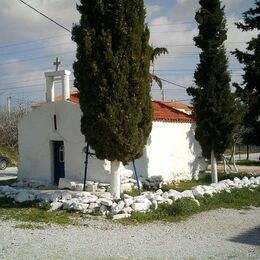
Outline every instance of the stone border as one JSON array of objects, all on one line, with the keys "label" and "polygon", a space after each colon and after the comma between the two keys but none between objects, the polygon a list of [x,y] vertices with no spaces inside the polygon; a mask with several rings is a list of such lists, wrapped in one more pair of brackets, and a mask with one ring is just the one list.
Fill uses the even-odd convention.
[{"label": "stone border", "polygon": [[234,188],[240,188],[247,187],[254,188],[260,185],[260,176],[257,177],[245,177],[242,179],[235,177],[233,181],[229,179],[223,180],[216,184],[195,186],[191,190],[187,190],[180,192],[172,189],[167,192],[164,192],[160,189],[154,192],[150,191],[142,192],[142,194],[134,197],[126,194],[125,193],[121,199],[114,199],[109,192],[94,193],[88,192],[79,192],[64,190],[60,190],[48,191],[6,186],[0,186],[0,197],[11,198],[17,203],[22,203],[26,202],[39,201],[39,205],[43,207],[46,203],[50,203],[50,211],[53,211],[61,209],[71,211],[79,211],[86,214],[91,214],[98,212],[104,216],[110,216],[114,219],[118,219],[130,217],[133,211],[144,212],[151,210],[150,208],[157,209],[159,204],[165,203],[170,205],[176,200],[184,198],[189,198],[195,201],[199,206],[199,201],[194,197],[208,195],[212,197],[214,193],[218,193],[224,191],[229,192]]}]

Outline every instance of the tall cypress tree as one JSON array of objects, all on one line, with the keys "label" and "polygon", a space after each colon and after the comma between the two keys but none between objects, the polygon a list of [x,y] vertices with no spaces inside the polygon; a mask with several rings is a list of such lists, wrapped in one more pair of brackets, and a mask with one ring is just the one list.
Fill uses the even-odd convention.
[{"label": "tall cypress tree", "polygon": [[233,95],[230,90],[230,76],[228,70],[228,62],[225,51],[224,42],[227,38],[226,33],[226,21],[224,15],[224,7],[221,7],[220,0],[199,0],[201,7],[197,12],[195,18],[198,24],[199,32],[198,36],[194,37],[195,44],[202,50],[200,57],[200,64],[198,64],[194,75],[196,87],[192,87],[188,89],[188,93],[193,96],[194,115],[197,125],[195,135],[201,146],[204,157],[211,158],[212,176],[212,182],[218,182],[217,174],[216,159],[222,154],[232,141],[232,132],[234,128],[234,111],[235,105]]},{"label": "tall cypress tree", "polygon": [[[248,130],[244,136],[244,142],[247,144],[260,144],[260,102],[260,34],[258,34],[256,38],[252,38],[247,44],[247,51],[243,52],[236,49],[233,53],[241,64],[244,64],[244,71],[242,87],[238,84],[233,84],[236,88],[237,95],[240,99],[247,107],[248,111],[245,117],[244,124]],[[256,8],[251,8],[243,14],[244,18],[244,23],[236,23],[237,27],[243,31],[247,31],[257,29],[259,33],[260,27],[260,20],[259,16],[260,12],[260,1],[255,1]]]},{"label": "tall cypress tree", "polygon": [[118,197],[120,193],[120,183],[119,162],[127,163],[141,156],[152,126],[152,112],[150,92],[150,85],[151,77],[149,71],[152,49],[148,42],[150,37],[148,27],[144,22],[145,18],[145,12],[143,0],[81,0],[81,4],[76,7],[81,15],[80,24],[73,27],[72,38],[77,44],[77,60],[74,64],[75,86],[79,91],[80,106],[83,113],[81,121],[81,130],[85,137],[86,141],[96,153],[97,158],[110,160],[112,177],[111,182],[111,193]]}]

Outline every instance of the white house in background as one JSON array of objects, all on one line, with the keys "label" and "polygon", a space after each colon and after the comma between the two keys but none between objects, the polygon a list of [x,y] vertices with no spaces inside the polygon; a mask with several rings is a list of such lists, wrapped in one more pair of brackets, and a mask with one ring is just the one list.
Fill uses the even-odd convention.
[{"label": "white house in background", "polygon": [[[46,81],[46,101],[32,106],[33,110],[20,121],[19,126],[19,165],[18,178],[25,179],[43,181],[52,184],[57,184],[60,178],[66,178],[83,182],[84,176],[84,169],[85,153],[82,151],[86,144],[80,130],[81,112],[77,92],[70,93],[69,82],[70,71],[64,70],[45,73]],[[165,181],[190,179],[197,174],[200,169],[205,167],[205,163],[201,155],[201,149],[194,136],[194,132],[195,124],[191,116],[168,104],[158,101],[152,101],[154,113],[152,130],[142,157],[136,161],[137,170],[140,176],[145,177],[157,176],[161,175]],[[89,162],[87,179],[93,181],[110,183],[110,167],[109,162],[100,160],[90,157]],[[62,97],[55,97],[55,81],[60,78],[62,82]]]}]

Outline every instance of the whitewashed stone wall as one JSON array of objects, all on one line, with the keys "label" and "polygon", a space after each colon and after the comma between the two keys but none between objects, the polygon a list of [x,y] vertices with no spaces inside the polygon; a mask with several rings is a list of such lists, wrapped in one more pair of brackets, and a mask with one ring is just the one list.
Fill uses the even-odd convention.
[{"label": "whitewashed stone wall", "polygon": [[[84,168],[85,154],[82,152],[85,145],[84,138],[80,131],[80,123],[81,113],[79,105],[65,101],[60,101],[62,102],[48,103],[36,109],[23,118],[19,124],[19,151],[18,174],[19,179],[23,179],[23,178],[43,181],[53,183],[54,177],[54,166],[52,141],[64,141],[65,157],[65,177],[68,178],[83,182],[84,176]],[[109,172],[103,161],[90,158],[89,161],[88,179],[103,182],[109,182]],[[56,114],[57,120],[57,131],[54,130],[54,122],[53,115]]]},{"label": "whitewashed stone wall", "polygon": [[195,176],[200,170],[204,170],[206,166],[205,160],[201,156],[201,148],[199,144],[195,139],[195,124],[185,123],[155,122],[153,122],[153,127],[146,147],[142,158],[137,161],[142,177],[163,176],[164,181],[179,180],[188,180]]},{"label": "whitewashed stone wall", "polygon": [[[84,176],[84,167],[85,155],[82,148],[86,145],[80,130],[80,124],[81,112],[78,104],[66,101],[47,103],[36,109],[22,119],[19,125],[19,154],[18,173],[19,179],[25,179],[40,180],[46,182],[53,183],[54,177],[54,166],[52,141],[64,141],[65,153],[65,178],[72,179],[76,181],[83,182]],[[153,122],[153,128],[142,158],[136,161],[138,173],[144,178],[161,175],[165,181],[191,179],[201,169],[205,168],[204,160],[200,156],[201,152],[200,147],[194,136],[194,131],[195,125],[188,123],[177,123]],[[110,179],[110,175],[109,171],[110,167],[109,162],[95,159],[89,157],[88,176],[88,180],[109,183]],[[54,113],[57,118],[57,131],[54,130]],[[131,163],[127,168],[134,170]]]}]

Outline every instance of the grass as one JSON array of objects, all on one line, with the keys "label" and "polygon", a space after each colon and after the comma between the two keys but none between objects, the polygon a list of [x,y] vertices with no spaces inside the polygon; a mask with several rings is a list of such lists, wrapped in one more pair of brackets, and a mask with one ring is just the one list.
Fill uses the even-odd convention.
[{"label": "grass", "polygon": [[171,205],[163,204],[159,205],[158,209],[145,213],[137,212],[133,212],[131,217],[129,219],[125,219],[119,222],[121,222],[126,224],[143,223],[154,221],[165,221],[174,222],[186,219],[192,215],[197,214],[201,212],[221,208],[230,208],[239,209],[252,206],[259,207],[260,205],[260,187],[255,188],[257,189],[252,190],[248,188],[237,189],[233,189],[230,193],[225,191],[220,193],[215,194],[211,197],[209,196],[199,197],[195,198],[200,202],[200,207],[194,200],[187,198],[179,199]]},{"label": "grass", "polygon": [[18,154],[16,150],[3,146],[0,146],[0,155],[2,155],[8,157],[11,161],[11,166],[17,166],[17,164]]},{"label": "grass", "polygon": [[162,185],[162,191],[169,191],[171,189],[178,190],[176,191],[182,192],[182,191],[190,189],[195,186],[200,185],[208,185],[210,184],[210,180],[206,179],[203,179],[199,180],[193,180],[187,181],[175,182],[167,184]]},{"label": "grass", "polygon": [[29,223],[23,223],[15,225],[15,228],[26,229],[30,229],[34,230],[32,229],[44,230],[45,228],[45,226],[44,225],[40,225]]},{"label": "grass", "polygon": [[18,180],[15,178],[11,179],[5,180],[0,180],[0,186],[3,186],[10,185],[16,182]]},{"label": "grass", "polygon": [[246,160],[238,160],[240,161],[236,161],[237,166],[238,165],[249,166],[260,166],[260,161],[256,161]]},{"label": "grass", "polygon": [[[175,182],[168,184],[162,185],[162,188],[161,188],[164,192],[169,190],[172,189],[176,190],[180,192],[190,189],[195,186],[202,185],[210,185],[211,183],[211,176],[210,174],[206,174],[205,177],[199,180],[193,180],[187,181]],[[218,175],[218,179],[219,181],[227,179],[231,179],[232,180],[236,177],[237,177],[241,179],[244,177],[248,177],[248,178],[252,177],[252,175],[247,173],[226,173],[220,172]]]},{"label": "grass", "polygon": [[0,198],[0,218],[3,220],[9,220],[13,219],[14,220],[26,222],[43,223],[52,223],[64,225],[75,224],[72,218],[74,214],[64,211],[57,211],[51,212],[44,209],[38,208],[38,204],[36,202],[30,203],[26,203],[18,204],[14,203],[11,199]]}]

